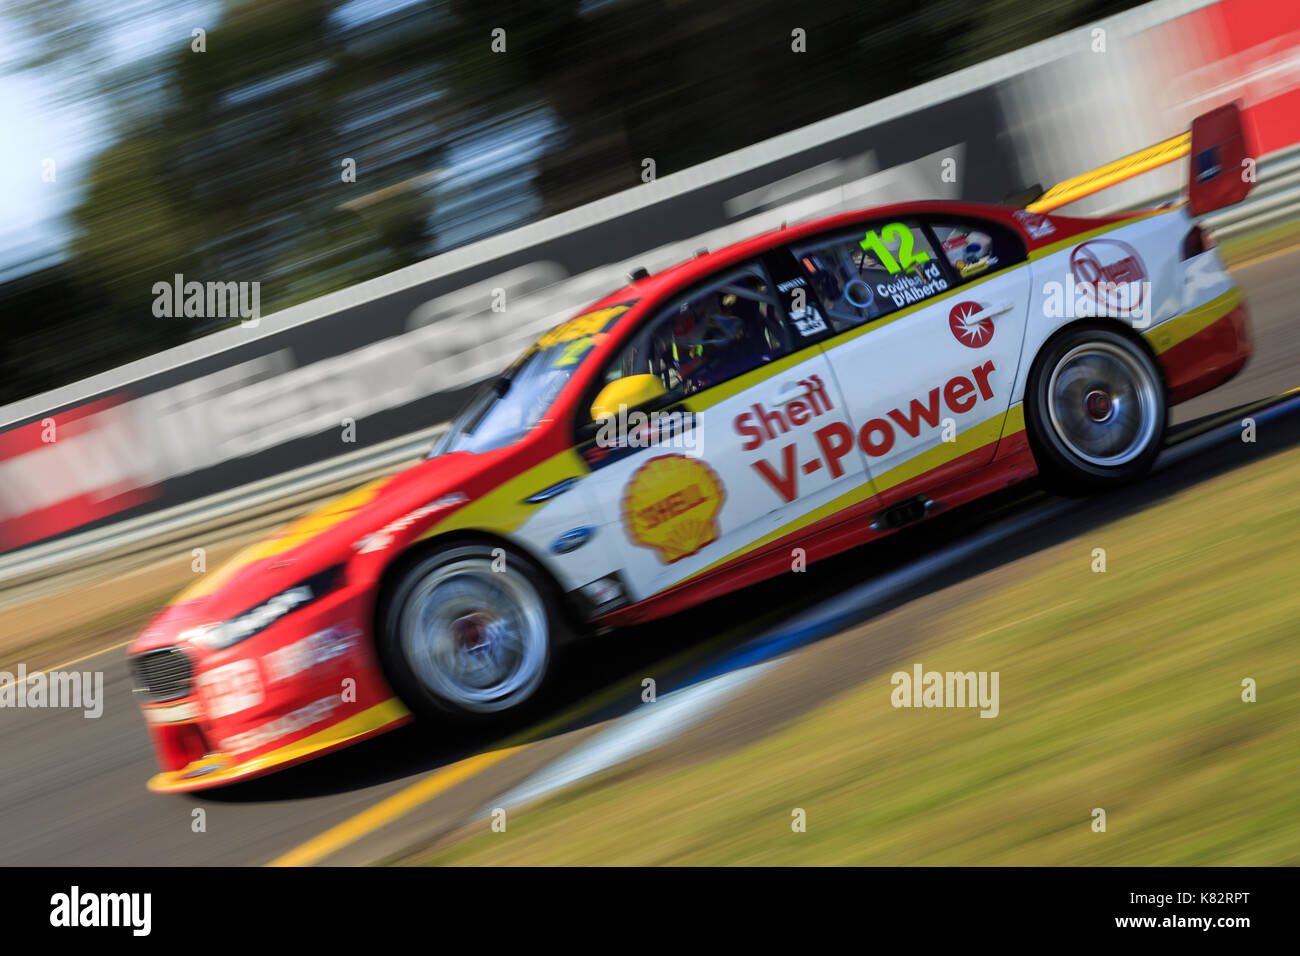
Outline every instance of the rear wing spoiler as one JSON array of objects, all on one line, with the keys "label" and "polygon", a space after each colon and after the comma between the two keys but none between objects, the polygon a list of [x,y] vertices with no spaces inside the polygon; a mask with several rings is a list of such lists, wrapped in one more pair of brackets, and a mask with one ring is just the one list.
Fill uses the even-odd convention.
[{"label": "rear wing spoiler", "polygon": [[1191,214],[1197,217],[1243,200],[1253,187],[1255,176],[1247,173],[1247,160],[1251,155],[1238,103],[1232,102],[1195,118],[1189,131],[1057,184],[1023,207],[1030,212],[1045,213],[1157,168],[1190,156],[1187,181],[1188,203]]}]

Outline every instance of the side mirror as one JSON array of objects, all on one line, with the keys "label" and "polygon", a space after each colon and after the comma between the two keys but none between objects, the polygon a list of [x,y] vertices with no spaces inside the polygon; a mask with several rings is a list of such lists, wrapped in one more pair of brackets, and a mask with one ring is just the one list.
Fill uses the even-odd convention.
[{"label": "side mirror", "polygon": [[611,382],[604,386],[593,401],[590,410],[593,421],[599,421],[604,418],[618,415],[620,408],[629,410],[666,398],[667,391],[658,376],[651,374],[639,374],[624,377]]}]

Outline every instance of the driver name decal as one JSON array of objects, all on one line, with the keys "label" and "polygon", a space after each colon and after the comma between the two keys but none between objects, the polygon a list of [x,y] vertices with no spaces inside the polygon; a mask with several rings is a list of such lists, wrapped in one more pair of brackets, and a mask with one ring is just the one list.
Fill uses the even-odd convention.
[{"label": "driver name decal", "polygon": [[929,262],[918,267],[918,274],[899,275],[892,281],[887,283],[883,282],[876,285],[876,294],[892,300],[895,306],[899,308],[922,301],[946,291],[948,287],[948,283],[937,263]]}]

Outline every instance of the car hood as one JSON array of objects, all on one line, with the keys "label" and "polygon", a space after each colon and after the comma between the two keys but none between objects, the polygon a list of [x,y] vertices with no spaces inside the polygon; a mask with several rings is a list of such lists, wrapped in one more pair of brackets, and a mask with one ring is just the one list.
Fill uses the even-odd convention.
[{"label": "car hood", "polygon": [[[302,516],[213,569],[197,572],[200,576],[155,617],[131,646],[131,654],[171,644],[182,630],[199,624],[221,621],[248,610],[325,569],[347,562],[356,554],[358,543],[378,530],[441,498],[462,503],[472,497],[462,491],[501,457],[498,453],[477,454],[457,452],[430,459],[392,476],[372,481]],[[445,513],[459,506],[453,503]]]}]

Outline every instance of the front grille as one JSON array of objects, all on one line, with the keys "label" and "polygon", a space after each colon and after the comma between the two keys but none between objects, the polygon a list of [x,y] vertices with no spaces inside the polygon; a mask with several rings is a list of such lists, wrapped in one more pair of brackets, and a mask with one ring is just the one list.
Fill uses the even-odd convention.
[{"label": "front grille", "polygon": [[136,692],[142,694],[147,702],[154,703],[174,700],[190,696],[192,686],[192,665],[186,653],[180,647],[169,647],[145,652],[131,657],[130,662]]}]

